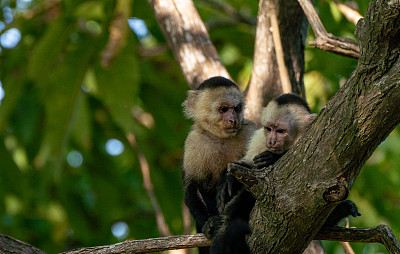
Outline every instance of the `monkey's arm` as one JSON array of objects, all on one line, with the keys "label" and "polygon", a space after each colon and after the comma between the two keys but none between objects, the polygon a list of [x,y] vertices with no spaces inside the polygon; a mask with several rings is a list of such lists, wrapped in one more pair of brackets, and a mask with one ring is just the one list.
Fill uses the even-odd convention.
[{"label": "monkey's arm", "polygon": [[205,203],[201,200],[198,182],[192,181],[191,182],[186,184],[185,189],[185,202],[189,209],[192,216],[195,221],[197,230],[199,232],[208,218],[207,213],[207,208]]},{"label": "monkey's arm", "polygon": [[225,208],[226,205],[234,198],[243,187],[243,186],[235,177],[228,173],[226,169],[221,173],[221,175],[218,181],[217,188],[217,205],[219,213],[222,213]]}]

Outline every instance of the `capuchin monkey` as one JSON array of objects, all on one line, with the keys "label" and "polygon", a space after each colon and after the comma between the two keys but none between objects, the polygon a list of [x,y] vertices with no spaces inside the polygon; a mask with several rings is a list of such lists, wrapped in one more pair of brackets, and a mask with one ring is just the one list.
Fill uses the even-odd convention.
[{"label": "capuchin monkey", "polygon": [[[308,105],[301,97],[291,94],[284,94],[272,100],[263,110],[261,118],[262,127],[255,132],[248,145],[246,154],[237,164],[251,168],[262,168],[267,167],[275,163],[288,149],[294,145],[305,132],[317,115],[312,114]],[[222,211],[220,216],[211,217],[206,226],[214,231],[210,253],[215,254],[231,253],[233,254],[240,253],[245,254],[250,252],[245,236],[251,232],[248,222],[250,213],[255,203],[255,199],[242,185],[238,184],[237,179],[228,173],[219,180],[223,182],[219,184],[218,195],[218,208]],[[341,202],[325,222],[324,226],[336,226],[340,220],[350,215],[355,217],[360,215],[354,203],[349,200]],[[227,198],[231,193],[237,193],[235,196]],[[238,186],[240,190],[232,190]],[[229,200],[227,204],[223,202]]]},{"label": "capuchin monkey", "polygon": [[[219,215],[216,198],[218,179],[229,163],[237,161],[244,156],[248,141],[256,129],[256,125],[251,121],[244,119],[244,115],[243,111],[245,106],[242,93],[238,86],[233,82],[223,77],[213,77],[203,82],[197,89],[188,91],[188,95],[183,105],[186,117],[193,120],[194,122],[185,142],[182,173],[183,179],[185,202],[188,207],[191,214],[195,221],[197,232],[203,232],[203,226],[210,217]],[[204,254],[209,254],[209,247],[199,248],[199,253]]]}]

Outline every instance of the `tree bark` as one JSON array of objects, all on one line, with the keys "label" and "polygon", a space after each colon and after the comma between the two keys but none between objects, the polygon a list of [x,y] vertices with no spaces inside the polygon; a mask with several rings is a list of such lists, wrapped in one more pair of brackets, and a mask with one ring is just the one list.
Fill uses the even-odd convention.
[{"label": "tree bark", "polygon": [[44,254],[46,253],[39,249],[21,241],[5,235],[1,234],[0,235],[0,253],[3,254],[23,253],[28,254]]},{"label": "tree bark", "polygon": [[213,76],[222,76],[230,78],[229,74],[221,62],[217,52],[209,37],[208,31],[200,17],[191,0],[147,0],[152,8],[158,23],[178,63],[179,63],[184,76],[190,88],[195,89],[206,79]]},{"label": "tree bark", "polygon": [[[248,109],[246,117],[258,123],[261,110],[271,99],[283,93],[275,51],[271,28],[270,16],[268,15],[272,0],[260,0],[259,7],[255,45],[253,71],[249,84],[246,90],[246,101]],[[276,1],[273,4],[277,6],[280,36],[283,38],[282,43],[285,64],[288,71],[293,93],[295,93],[305,98],[305,92],[303,80],[304,70],[304,55],[305,41],[308,29],[308,22],[297,0]]]},{"label": "tree bark", "polygon": [[288,253],[301,252],[315,236],[330,213],[338,202],[346,198],[354,181],[365,162],[376,148],[400,122],[400,31],[400,1],[373,0],[370,4],[365,19],[358,22],[356,34],[360,42],[361,53],[357,67],[349,79],[321,112],[303,138],[274,165],[262,170],[248,170],[237,165],[230,166],[231,172],[248,187],[258,200],[252,214],[252,224],[253,232],[249,239],[252,253]]}]

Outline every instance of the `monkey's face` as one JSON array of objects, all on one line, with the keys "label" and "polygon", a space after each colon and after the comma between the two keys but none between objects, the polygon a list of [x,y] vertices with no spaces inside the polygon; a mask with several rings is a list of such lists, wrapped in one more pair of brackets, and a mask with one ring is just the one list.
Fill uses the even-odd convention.
[{"label": "monkey's face", "polygon": [[242,127],[244,102],[241,92],[237,89],[229,88],[221,88],[216,91],[211,91],[214,93],[203,94],[199,106],[203,109],[198,122],[202,125],[204,129],[221,138],[235,137]]},{"label": "monkey's face", "polygon": [[296,142],[297,130],[296,126],[288,115],[280,115],[264,122],[264,134],[266,138],[266,146],[268,150],[274,153],[280,154],[286,151]]},{"label": "monkey's face", "polygon": [[243,109],[242,110],[243,105],[240,103],[236,104],[238,105],[227,104],[223,104],[217,107],[217,115],[218,113],[220,119],[217,123],[220,127],[221,130],[229,136],[232,135],[236,135],[240,129],[241,127],[242,117],[241,117]]}]

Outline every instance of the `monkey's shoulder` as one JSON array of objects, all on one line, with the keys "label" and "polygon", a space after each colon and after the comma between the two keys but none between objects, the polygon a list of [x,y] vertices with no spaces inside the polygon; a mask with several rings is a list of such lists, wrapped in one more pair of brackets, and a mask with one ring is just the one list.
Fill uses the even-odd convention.
[{"label": "monkey's shoulder", "polygon": [[252,162],[254,157],[267,149],[266,146],[266,137],[265,137],[263,128],[259,128],[261,129],[256,130],[248,143],[248,145],[246,155],[243,159],[243,160],[248,162]]}]

